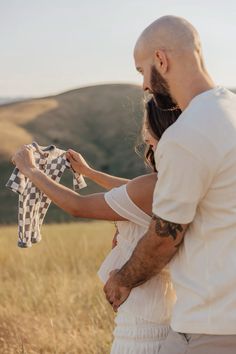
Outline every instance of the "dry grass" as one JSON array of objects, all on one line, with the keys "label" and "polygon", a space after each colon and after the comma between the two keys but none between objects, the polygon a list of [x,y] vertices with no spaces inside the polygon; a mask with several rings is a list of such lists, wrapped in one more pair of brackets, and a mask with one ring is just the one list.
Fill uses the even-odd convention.
[{"label": "dry grass", "polygon": [[45,98],[41,99],[36,99],[18,103],[14,103],[6,105],[0,106],[0,121],[10,121],[18,125],[22,125],[27,123],[35,119],[42,114],[58,107],[58,102],[53,98]]},{"label": "dry grass", "polygon": [[33,139],[32,135],[28,133],[25,129],[9,121],[0,121],[0,127],[1,137],[0,135],[1,142],[0,159],[9,159],[18,148],[22,145],[27,143],[31,143]]},{"label": "dry grass", "polygon": [[109,249],[114,228],[111,223],[99,222],[92,223],[79,223],[43,226],[43,241],[29,249],[20,249],[16,246],[17,236],[16,226],[0,227],[0,265],[1,269],[0,306],[0,354],[16,354],[20,353],[33,354],[39,353],[72,354],[104,354],[109,353],[113,323],[113,314],[103,295],[102,286],[97,277],[96,272],[102,260]]}]

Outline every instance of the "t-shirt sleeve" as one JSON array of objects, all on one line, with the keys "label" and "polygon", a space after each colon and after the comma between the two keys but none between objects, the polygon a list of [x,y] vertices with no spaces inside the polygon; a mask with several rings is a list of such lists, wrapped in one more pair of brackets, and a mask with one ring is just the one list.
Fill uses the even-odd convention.
[{"label": "t-shirt sleeve", "polygon": [[190,223],[194,218],[197,206],[206,192],[209,185],[210,177],[209,169],[205,162],[195,153],[187,147],[183,146],[175,141],[167,141],[158,148],[155,154],[155,159],[158,172],[158,180],[154,190],[153,205],[153,214],[171,222],[186,224]]}]

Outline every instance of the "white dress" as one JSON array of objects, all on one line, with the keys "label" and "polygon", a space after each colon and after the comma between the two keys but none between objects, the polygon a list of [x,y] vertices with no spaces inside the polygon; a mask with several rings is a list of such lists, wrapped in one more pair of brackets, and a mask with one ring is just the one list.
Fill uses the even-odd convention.
[{"label": "white dress", "polygon": [[[168,333],[172,307],[175,301],[175,295],[167,267],[157,275],[145,283],[133,289],[132,290],[127,300],[119,307],[115,322],[114,339],[111,351],[111,354],[158,354],[161,343],[166,337]],[[121,268],[130,257],[137,243],[147,230],[151,221],[151,217],[144,212],[132,201],[127,192],[125,184],[123,186],[113,189],[105,194],[105,199],[109,206],[120,215],[129,221],[117,221],[118,234],[117,239],[117,246],[112,249],[102,264],[98,272],[99,277],[104,283],[108,280],[110,271]]]}]

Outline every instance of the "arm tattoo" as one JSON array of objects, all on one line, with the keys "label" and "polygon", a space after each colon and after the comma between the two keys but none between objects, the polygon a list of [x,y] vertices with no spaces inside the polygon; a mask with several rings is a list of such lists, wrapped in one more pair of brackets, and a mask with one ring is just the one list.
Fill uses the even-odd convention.
[{"label": "arm tattoo", "polygon": [[153,214],[152,218],[155,222],[155,232],[161,237],[169,237],[169,236],[173,237],[174,240],[176,240],[178,232],[182,232],[183,230],[183,228],[181,224],[177,224],[169,221],[167,221]]},{"label": "arm tattoo", "polygon": [[[177,252],[184,239],[184,233],[187,228],[187,225],[178,224],[164,220],[157,216],[153,215],[151,224],[149,229],[142,239],[140,239],[131,257],[121,269],[119,273],[121,277],[123,286],[127,286],[131,288],[135,287],[143,283],[161,271]],[[157,238],[162,238],[161,240]]]}]

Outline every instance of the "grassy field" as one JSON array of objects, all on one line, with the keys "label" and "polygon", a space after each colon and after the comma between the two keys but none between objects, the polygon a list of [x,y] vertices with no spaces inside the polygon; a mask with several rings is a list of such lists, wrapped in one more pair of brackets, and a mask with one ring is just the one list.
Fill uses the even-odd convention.
[{"label": "grassy field", "polygon": [[18,249],[17,244],[17,226],[0,226],[0,282],[0,354],[6,354],[40,354],[52,353],[59,354],[108,354],[112,338],[113,320],[113,313],[110,307],[105,301],[101,284],[96,273],[101,262],[109,250],[114,229],[113,223],[99,222],[77,223],[43,226],[43,238],[40,244],[35,245],[29,249]]}]

